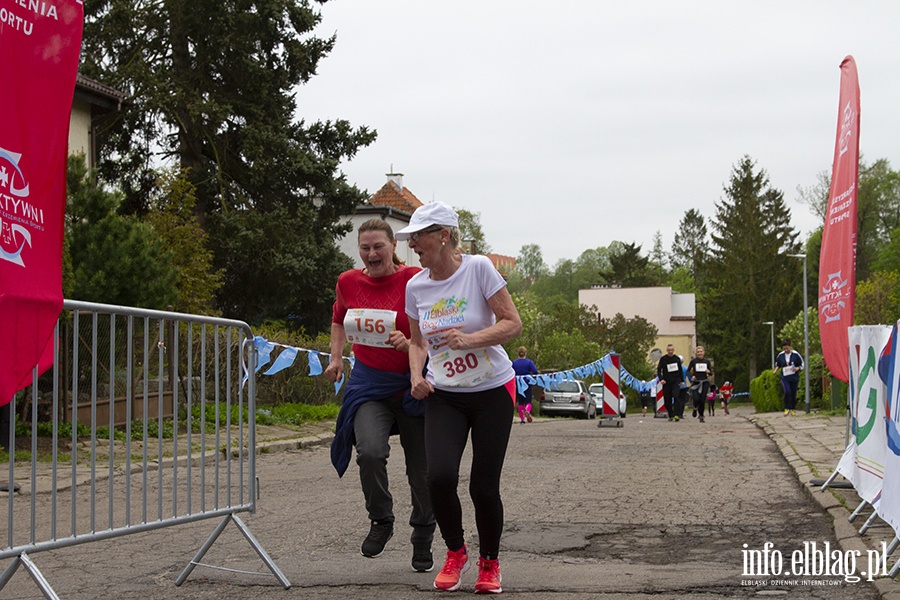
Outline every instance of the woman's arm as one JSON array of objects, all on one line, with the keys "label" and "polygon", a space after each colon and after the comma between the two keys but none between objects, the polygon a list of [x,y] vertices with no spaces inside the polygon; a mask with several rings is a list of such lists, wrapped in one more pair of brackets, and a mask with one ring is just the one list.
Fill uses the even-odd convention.
[{"label": "woman's arm", "polygon": [[464,349],[479,348],[503,344],[516,337],[522,332],[522,326],[521,319],[506,287],[503,287],[486,301],[496,317],[496,323],[480,331],[468,333],[464,333],[459,330],[451,330],[445,336],[451,349],[457,350]]},{"label": "woman's arm", "polygon": [[433,386],[422,376],[427,355],[427,344],[425,339],[421,334],[417,320],[409,319],[411,335],[409,346],[410,376],[411,384],[411,393],[414,398],[419,399],[424,399],[434,391]]},{"label": "woman's arm", "polygon": [[330,351],[330,361],[323,374],[330,382],[334,383],[338,381],[343,374],[343,359],[342,355],[344,346],[346,341],[346,334],[343,325],[338,323],[332,323],[331,328]]}]

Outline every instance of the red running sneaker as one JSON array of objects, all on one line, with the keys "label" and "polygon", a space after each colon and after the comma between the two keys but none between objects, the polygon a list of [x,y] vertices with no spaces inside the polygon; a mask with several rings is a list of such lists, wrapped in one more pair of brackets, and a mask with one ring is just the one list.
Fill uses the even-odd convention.
[{"label": "red running sneaker", "polygon": [[475,585],[475,593],[502,593],[501,585],[502,577],[500,572],[499,559],[491,560],[479,558],[478,563],[478,576]]},{"label": "red running sneaker", "polygon": [[460,586],[461,575],[469,569],[469,559],[465,545],[459,550],[454,552],[448,549],[446,559],[444,564],[434,581],[434,588],[447,591],[456,591]]}]

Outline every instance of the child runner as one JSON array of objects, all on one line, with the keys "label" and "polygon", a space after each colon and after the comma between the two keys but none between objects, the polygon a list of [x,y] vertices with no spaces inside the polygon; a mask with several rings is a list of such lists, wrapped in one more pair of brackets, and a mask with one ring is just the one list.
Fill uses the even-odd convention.
[{"label": "child runner", "polygon": [[707,406],[709,415],[712,416],[716,413],[714,411],[715,407],[715,402],[717,395],[717,387],[711,383],[709,391],[707,395]]},{"label": "child runner", "polygon": [[733,394],[733,388],[732,384],[727,380],[719,390],[720,395],[721,399],[721,405],[724,410],[724,414],[727,416],[730,414],[729,411],[730,400]]}]

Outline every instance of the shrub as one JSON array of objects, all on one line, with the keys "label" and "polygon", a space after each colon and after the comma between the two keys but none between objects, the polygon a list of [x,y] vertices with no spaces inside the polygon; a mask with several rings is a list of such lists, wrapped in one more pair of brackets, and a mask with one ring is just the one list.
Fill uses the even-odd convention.
[{"label": "shrub", "polygon": [[[750,395],[757,412],[771,412],[783,410],[783,395],[780,372],[775,375],[767,368],[762,374],[750,383]],[[809,363],[810,407],[816,409],[831,409],[831,397],[823,397],[823,381],[828,377],[828,371],[820,354],[814,354],[809,357]],[[801,371],[797,397],[797,409],[805,410],[806,401],[805,396],[805,376]]]},{"label": "shrub", "polygon": [[[831,404],[830,397],[826,399],[824,396],[824,388],[823,383],[829,375],[827,367],[824,363],[823,358],[821,354],[813,354],[809,356],[809,363],[807,367],[809,370],[810,396],[810,405],[812,408],[825,409],[831,409]],[[798,407],[805,407],[805,396],[804,373],[800,372],[801,381],[798,391]]]},{"label": "shrub", "polygon": [[750,382],[750,392],[751,400],[755,408],[758,413],[771,412],[780,411],[783,404],[782,397],[782,391],[780,381],[780,374],[773,374],[771,370],[766,369],[756,378]]}]

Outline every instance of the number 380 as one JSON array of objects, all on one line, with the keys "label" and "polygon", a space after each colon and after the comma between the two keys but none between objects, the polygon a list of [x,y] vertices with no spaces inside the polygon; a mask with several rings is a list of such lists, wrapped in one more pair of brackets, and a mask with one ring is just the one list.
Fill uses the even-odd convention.
[{"label": "number 380", "polygon": [[442,366],[446,369],[446,377],[451,378],[457,374],[461,374],[468,370],[477,368],[479,363],[477,357],[472,353],[467,353],[466,355],[457,357],[451,361],[445,361]]}]

